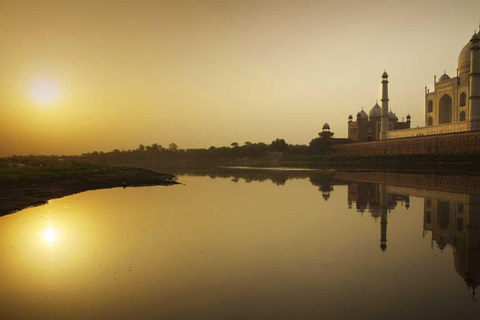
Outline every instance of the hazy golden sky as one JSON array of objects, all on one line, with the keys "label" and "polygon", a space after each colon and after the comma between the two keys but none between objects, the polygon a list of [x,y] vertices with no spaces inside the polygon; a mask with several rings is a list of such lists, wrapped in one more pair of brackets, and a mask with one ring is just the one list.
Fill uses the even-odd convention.
[{"label": "hazy golden sky", "polygon": [[0,0],[0,155],[23,154],[76,154],[93,151],[136,148],[140,144],[158,143],[165,146],[174,141],[182,148],[229,145],[233,142],[270,142],[276,138],[284,138],[289,143],[305,144],[317,135],[325,121],[329,122],[336,137],[347,137],[347,115],[354,115],[363,107],[367,112],[380,97],[380,77],[385,67],[390,76],[390,105],[400,119],[410,113],[414,127],[424,125],[424,86],[433,87],[433,75],[442,75],[444,68],[452,77],[456,72],[458,54],[478,26],[480,15],[480,0],[420,1],[89,1],[44,1]]}]

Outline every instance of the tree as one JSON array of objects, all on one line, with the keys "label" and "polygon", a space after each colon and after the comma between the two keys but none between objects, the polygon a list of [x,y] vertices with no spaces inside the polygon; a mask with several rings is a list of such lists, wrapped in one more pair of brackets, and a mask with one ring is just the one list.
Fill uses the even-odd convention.
[{"label": "tree", "polygon": [[272,141],[271,146],[272,150],[276,152],[286,152],[288,146],[284,139],[278,139],[278,138],[274,141]]},{"label": "tree", "polygon": [[170,151],[175,152],[179,151],[179,150],[178,146],[174,143],[170,143],[168,149]]},{"label": "tree", "polygon": [[331,140],[327,139],[320,138],[316,138],[310,141],[309,148],[310,153],[317,154],[324,154],[332,150],[332,144]]},{"label": "tree", "polygon": [[232,142],[234,143],[231,143],[231,146],[235,148],[236,148],[240,145],[236,142]]},{"label": "tree", "polygon": [[139,146],[137,150],[141,152],[144,152],[145,150],[145,149],[144,145],[140,144],[139,145]]},{"label": "tree", "polygon": [[156,143],[155,143],[151,145],[151,149],[156,152],[158,152],[162,150],[163,149],[162,146]]}]

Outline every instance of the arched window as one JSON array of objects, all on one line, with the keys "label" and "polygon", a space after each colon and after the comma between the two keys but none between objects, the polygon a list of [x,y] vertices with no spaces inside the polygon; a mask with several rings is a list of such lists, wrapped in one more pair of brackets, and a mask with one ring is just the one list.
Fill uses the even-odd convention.
[{"label": "arched window", "polygon": [[460,106],[462,107],[466,105],[466,95],[464,91],[462,94],[461,92],[460,99]]},{"label": "arched window", "polygon": [[461,121],[465,121],[466,120],[466,116],[465,111],[461,111],[463,112],[460,112],[459,120]]},{"label": "arched window", "polygon": [[440,124],[451,123],[452,121],[452,98],[448,95],[446,94],[440,99],[439,104],[439,108],[438,110],[439,114],[438,123]]},{"label": "arched window", "polygon": [[431,100],[428,101],[428,106],[427,111],[428,113],[433,112],[433,101]]},{"label": "arched window", "polygon": [[428,117],[427,124],[428,126],[432,126],[433,124],[433,118],[432,117]]}]

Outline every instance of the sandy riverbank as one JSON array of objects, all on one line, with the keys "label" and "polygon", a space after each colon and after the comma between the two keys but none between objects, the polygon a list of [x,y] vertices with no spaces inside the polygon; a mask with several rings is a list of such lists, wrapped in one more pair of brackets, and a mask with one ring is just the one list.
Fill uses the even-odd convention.
[{"label": "sandy riverbank", "polygon": [[83,164],[63,164],[51,166],[38,165],[6,166],[0,167],[0,216],[15,212],[28,207],[47,203],[51,199],[58,198],[89,190],[122,187],[161,185],[173,185],[178,183],[173,180],[173,175],[160,173],[145,169],[113,167],[107,165]]}]

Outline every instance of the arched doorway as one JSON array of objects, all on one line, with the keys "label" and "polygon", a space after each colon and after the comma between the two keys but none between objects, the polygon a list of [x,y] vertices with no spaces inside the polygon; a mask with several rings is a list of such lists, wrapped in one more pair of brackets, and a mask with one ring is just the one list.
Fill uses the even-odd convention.
[{"label": "arched doorway", "polygon": [[432,126],[433,124],[433,118],[432,117],[428,117],[427,124],[428,126]]},{"label": "arched doorway", "polygon": [[452,100],[450,96],[446,94],[440,99],[439,104],[439,124],[451,123],[452,121]]}]

